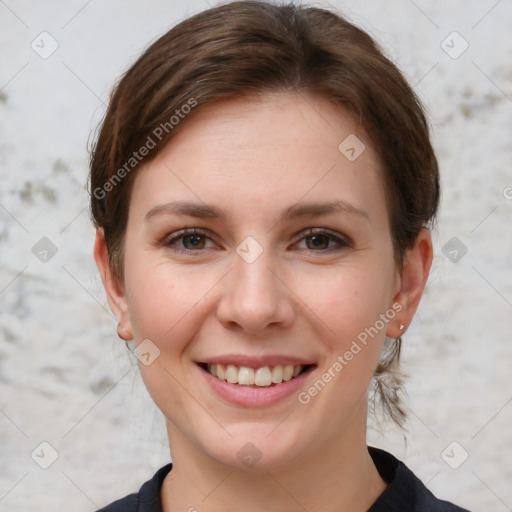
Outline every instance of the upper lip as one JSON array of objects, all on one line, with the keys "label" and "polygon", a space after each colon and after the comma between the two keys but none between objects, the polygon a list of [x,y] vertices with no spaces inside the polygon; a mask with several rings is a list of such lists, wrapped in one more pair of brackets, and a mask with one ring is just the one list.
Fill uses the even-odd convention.
[{"label": "upper lip", "polygon": [[239,367],[259,368],[267,366],[288,365],[305,365],[303,366],[315,364],[310,359],[306,359],[293,356],[283,355],[270,355],[254,356],[230,354],[222,355],[209,357],[200,361],[201,363],[210,364],[220,364],[233,365]]}]

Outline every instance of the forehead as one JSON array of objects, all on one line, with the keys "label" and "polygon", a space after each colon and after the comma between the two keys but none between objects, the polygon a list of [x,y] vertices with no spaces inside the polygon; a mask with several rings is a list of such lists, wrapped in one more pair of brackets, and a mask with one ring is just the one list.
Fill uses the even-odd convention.
[{"label": "forehead", "polygon": [[365,132],[349,111],[322,98],[290,93],[274,93],[255,98],[230,99],[201,107],[184,120],[180,131],[156,157],[138,171],[132,200],[147,210],[160,203],[178,199],[187,199],[231,206],[246,214],[266,208],[282,207],[298,202],[302,198],[317,202],[321,200],[344,200],[360,208],[366,197],[374,197],[366,207],[378,210],[384,198],[380,163]]}]

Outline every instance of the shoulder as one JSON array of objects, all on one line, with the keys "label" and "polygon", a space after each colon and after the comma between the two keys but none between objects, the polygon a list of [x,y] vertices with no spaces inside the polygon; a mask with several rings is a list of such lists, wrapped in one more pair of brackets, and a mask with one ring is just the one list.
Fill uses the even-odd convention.
[{"label": "shoulder", "polygon": [[470,512],[451,503],[436,498],[405,464],[397,459],[392,455],[380,449],[369,447],[370,454],[382,478],[387,482],[388,486],[368,512],[400,512],[404,510],[412,512]]},{"label": "shoulder", "polygon": [[152,478],[143,484],[137,493],[133,493],[113,502],[97,511],[98,512],[162,512],[160,497],[160,491],[164,478],[172,470],[172,462],[160,468]]}]

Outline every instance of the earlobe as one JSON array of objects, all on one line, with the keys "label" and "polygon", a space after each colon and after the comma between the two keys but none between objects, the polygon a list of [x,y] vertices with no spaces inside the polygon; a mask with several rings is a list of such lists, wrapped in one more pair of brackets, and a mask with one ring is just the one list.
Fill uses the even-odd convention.
[{"label": "earlobe", "polygon": [[106,293],[110,308],[118,322],[118,336],[125,340],[129,340],[133,338],[126,299],[123,286],[113,273],[109,265],[109,255],[102,228],[96,229],[96,235],[94,247],[94,256]]},{"label": "earlobe", "polygon": [[399,276],[399,283],[398,290],[393,299],[393,305],[399,304],[401,307],[399,312],[396,316],[388,325],[386,332],[386,336],[392,338],[397,338],[404,334],[411,322],[420,302],[427,280],[431,266],[433,257],[433,250],[430,232],[427,228],[422,228],[419,233],[416,239],[415,244],[405,255],[404,264]]}]

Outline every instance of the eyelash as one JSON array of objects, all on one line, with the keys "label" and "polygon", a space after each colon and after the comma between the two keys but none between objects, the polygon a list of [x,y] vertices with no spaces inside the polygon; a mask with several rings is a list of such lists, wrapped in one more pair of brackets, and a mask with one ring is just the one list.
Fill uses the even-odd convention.
[{"label": "eyelash", "polygon": [[[304,239],[323,235],[328,237],[337,243],[338,247],[333,247],[317,250],[305,249],[310,252],[318,252],[323,253],[341,250],[352,246],[351,242],[348,238],[338,236],[327,230],[320,228],[311,228],[301,233],[301,236],[296,243]],[[202,236],[212,239],[208,236],[208,232],[204,230],[196,228],[188,228],[180,231],[170,238],[168,237],[163,240],[160,244],[162,247],[169,248],[175,252],[188,254],[199,253],[207,249],[200,249],[194,250],[183,248],[177,248],[175,245],[177,241],[188,236]]]}]

